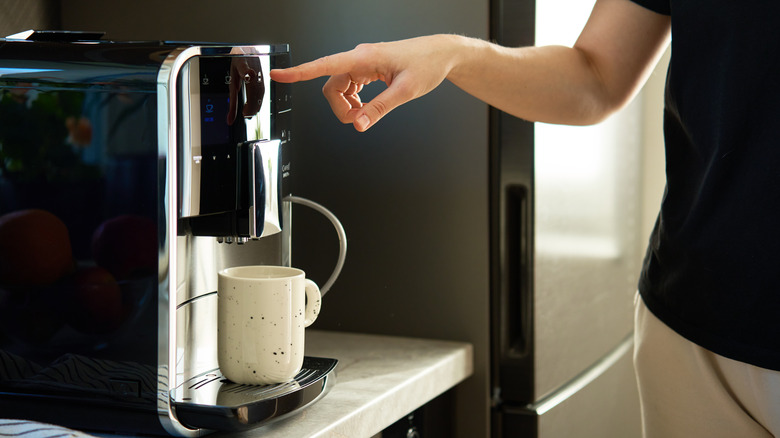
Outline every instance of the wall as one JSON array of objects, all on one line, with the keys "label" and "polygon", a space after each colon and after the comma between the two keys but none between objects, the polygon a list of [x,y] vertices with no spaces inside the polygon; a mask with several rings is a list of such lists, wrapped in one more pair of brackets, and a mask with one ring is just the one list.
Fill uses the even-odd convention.
[{"label": "wall", "polygon": [[0,36],[5,36],[29,29],[53,29],[59,27],[59,17],[58,2],[54,0],[4,0],[0,5]]}]

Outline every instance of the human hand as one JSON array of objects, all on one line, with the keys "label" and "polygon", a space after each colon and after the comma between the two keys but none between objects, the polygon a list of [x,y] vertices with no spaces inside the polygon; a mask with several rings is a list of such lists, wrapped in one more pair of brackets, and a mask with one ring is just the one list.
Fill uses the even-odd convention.
[{"label": "human hand", "polygon": [[[323,88],[323,93],[337,118],[343,123],[352,123],[358,131],[364,132],[395,108],[409,101],[422,96],[434,89],[446,78],[452,66],[454,51],[448,35],[435,35],[387,43],[361,44],[352,50],[328,56],[290,68],[271,70],[270,75],[273,80],[286,83],[310,80],[322,76],[331,76]],[[365,86],[375,81],[384,81],[388,87],[368,103],[363,103],[359,94]]]},{"label": "human hand", "polygon": [[[242,107],[242,117],[251,117],[259,112],[265,92],[262,69],[259,58],[255,57],[235,57],[231,62],[229,90],[229,99],[230,105],[227,116],[227,123],[232,126],[238,116],[239,107]],[[239,101],[244,97],[240,94],[243,86],[245,90],[246,98],[245,102]]]}]

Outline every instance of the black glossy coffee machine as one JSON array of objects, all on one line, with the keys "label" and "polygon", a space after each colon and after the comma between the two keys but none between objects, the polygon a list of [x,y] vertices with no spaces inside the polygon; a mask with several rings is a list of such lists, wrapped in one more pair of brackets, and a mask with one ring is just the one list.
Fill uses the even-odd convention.
[{"label": "black glossy coffee machine", "polygon": [[173,42],[116,42],[88,32],[26,32],[0,40],[0,418],[20,418],[48,422],[90,431],[198,436],[213,430],[242,430],[294,413],[325,393],[336,361],[307,357],[302,373],[289,384],[266,387],[236,385],[220,376],[216,352],[216,287],[219,268],[250,264],[290,265],[290,121],[292,105],[288,85],[270,82],[269,69],[291,65],[287,45],[235,46]]}]

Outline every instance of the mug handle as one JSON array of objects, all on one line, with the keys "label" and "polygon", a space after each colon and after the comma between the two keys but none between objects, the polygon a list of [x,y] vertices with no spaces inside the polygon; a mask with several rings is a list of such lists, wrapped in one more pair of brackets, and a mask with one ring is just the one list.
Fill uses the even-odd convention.
[{"label": "mug handle", "polygon": [[304,327],[308,327],[316,320],[321,308],[321,296],[320,289],[314,281],[305,278],[305,287],[306,301],[305,312]]},{"label": "mug handle", "polygon": [[336,265],[331,275],[320,290],[320,297],[324,296],[329,290],[338,277],[343,267],[346,256],[347,246],[347,241],[344,229],[337,217],[325,207],[311,200],[297,196],[289,195],[284,198],[284,200],[306,206],[315,210],[322,214],[329,219],[338,234],[339,244],[339,253]]}]

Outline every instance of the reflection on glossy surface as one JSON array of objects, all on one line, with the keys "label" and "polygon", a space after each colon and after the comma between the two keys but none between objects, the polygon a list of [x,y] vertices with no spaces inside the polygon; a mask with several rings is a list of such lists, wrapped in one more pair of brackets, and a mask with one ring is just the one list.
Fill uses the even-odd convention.
[{"label": "reflection on glossy surface", "polygon": [[[109,76],[95,86],[71,84],[51,84],[54,69],[47,69],[43,74],[26,69],[12,74],[6,69],[0,81],[0,215],[7,217],[25,215],[20,222],[5,221],[0,227],[14,228],[0,246],[14,249],[16,256],[4,254],[0,264],[15,262],[14,271],[19,272],[49,264],[41,262],[41,257],[67,251],[70,262],[55,276],[40,275],[25,281],[0,281],[8,299],[0,311],[5,315],[0,333],[0,348],[26,354],[30,359],[48,361],[75,352],[120,360],[139,360],[156,365],[155,348],[138,345],[129,338],[129,331],[149,332],[145,325],[139,326],[139,317],[154,321],[157,283],[156,108],[154,96],[145,89],[128,89],[123,85],[125,78],[116,75],[117,84],[112,85]],[[54,228],[34,218],[49,215],[62,225],[64,239],[46,237],[47,245],[34,245],[37,239],[50,235]],[[58,79],[76,81],[77,75],[73,73]],[[33,82],[33,74],[43,75]],[[17,256],[31,252],[28,258]],[[0,64],[12,62],[4,58]]]},{"label": "reflection on glossy surface", "polygon": [[[77,415],[57,419],[57,411],[32,410],[21,402],[27,395],[65,397],[92,407],[84,410],[106,408],[106,399],[146,414],[159,426],[156,416],[157,385],[158,220],[159,216],[156,76],[161,62],[174,46],[130,44],[63,44],[55,42],[3,41],[0,45],[0,216],[26,215],[21,228],[15,226],[5,242],[33,254],[30,260],[65,252],[70,260],[56,276],[36,275],[39,281],[0,279],[0,383],[0,409],[7,415],[24,416],[36,411],[50,422],[85,422]],[[34,219],[30,212],[44,212],[60,222],[70,246],[50,237],[52,227]],[[133,419],[139,430],[151,431],[148,421]],[[11,260],[24,264],[25,258],[0,257],[0,266]],[[32,243],[44,236],[50,246],[42,248]],[[23,272],[26,268],[17,264],[13,270]]]},{"label": "reflection on glossy surface", "polygon": [[[280,162],[286,162],[290,103],[288,89],[270,84],[267,73],[278,54],[281,66],[289,65],[288,46],[229,47],[157,42],[74,42],[0,40],[0,218],[0,272],[14,272],[0,275],[0,411],[13,417],[105,430],[192,436],[202,433],[179,424],[167,396],[177,381],[177,364],[190,376],[214,365],[206,356],[216,351],[214,340],[203,331],[216,326],[214,307],[179,305],[215,291],[209,280],[220,264],[244,261],[281,264],[289,259],[289,227],[269,242],[261,240],[246,248],[218,246],[214,237],[193,238],[181,224],[178,186],[181,160],[196,136],[198,146],[224,155],[242,141],[277,138]],[[62,396],[70,399],[68,411],[32,409],[36,399],[59,404]],[[195,75],[180,75],[182,66],[201,66],[201,57],[210,83],[194,68]],[[53,384],[48,375],[66,369],[73,373],[67,381]],[[190,126],[212,122],[215,127],[195,136]],[[52,263],[34,263],[44,255],[52,257]],[[27,251],[31,257],[14,257]],[[215,181],[228,180],[219,174]]]},{"label": "reflection on glossy surface", "polygon": [[[213,236],[229,241],[263,237],[279,231],[279,208],[270,208],[269,201],[276,205],[281,189],[282,146],[287,142],[283,131],[280,139],[271,139],[271,112],[280,110],[271,101],[270,80],[264,72],[270,69],[269,57],[247,56],[251,49],[233,49],[238,56],[232,58],[205,56],[191,58],[182,66],[180,84],[182,124],[181,167],[179,198],[184,226],[188,233],[200,236]],[[265,221],[275,225],[273,231],[264,225]]]},{"label": "reflection on glossy surface", "polygon": [[305,357],[302,370],[288,382],[270,385],[245,385],[233,383],[222,376],[218,369],[209,370],[186,381],[171,392],[171,398],[181,422],[192,427],[219,430],[244,430],[263,425],[290,415],[321,398],[332,385],[338,360],[329,358]]},{"label": "reflection on glossy surface", "polygon": [[265,95],[265,86],[263,70],[259,57],[252,57],[248,56],[232,58],[230,62],[230,75],[225,77],[229,87],[229,101],[231,104],[227,117],[227,124],[231,126],[235,122],[240,109],[242,118],[250,118],[258,114],[262,106]]}]

